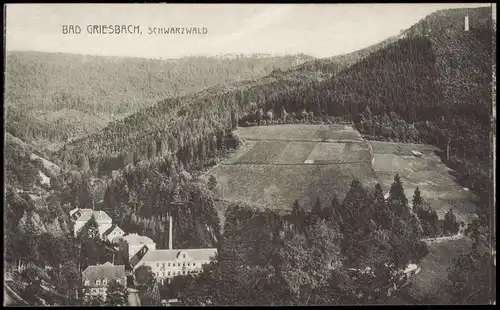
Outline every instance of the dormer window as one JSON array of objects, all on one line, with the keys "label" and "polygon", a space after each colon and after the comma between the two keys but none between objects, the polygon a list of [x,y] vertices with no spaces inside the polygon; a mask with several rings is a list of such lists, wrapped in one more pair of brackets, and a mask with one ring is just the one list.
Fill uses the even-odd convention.
[{"label": "dormer window", "polygon": [[107,285],[107,279],[103,279],[102,282],[103,285]]},{"label": "dormer window", "polygon": [[85,286],[89,286],[90,285],[90,281],[89,280],[85,280],[84,283]]},{"label": "dormer window", "polygon": [[100,285],[100,281],[98,278],[96,281],[96,285]]},{"label": "dormer window", "polygon": [[119,285],[121,283],[120,279],[117,279],[116,281]]},{"label": "dormer window", "polygon": [[186,257],[185,253],[184,255],[183,253],[183,259],[187,258]]}]

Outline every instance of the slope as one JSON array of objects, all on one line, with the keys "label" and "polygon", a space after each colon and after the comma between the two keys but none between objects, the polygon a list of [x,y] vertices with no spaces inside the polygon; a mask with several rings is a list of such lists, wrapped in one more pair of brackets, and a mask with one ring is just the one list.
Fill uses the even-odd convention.
[{"label": "slope", "polygon": [[[241,80],[258,78],[267,74],[277,68],[286,69],[313,58],[305,55],[294,55],[279,57],[263,56],[239,57],[230,59],[218,57],[189,57],[173,60],[162,60],[96,56],[35,52],[14,52],[7,52],[6,63],[6,82],[5,105],[19,111],[25,117],[12,123],[7,119],[9,132],[25,140],[66,141],[72,138],[89,134],[103,127],[111,121],[151,105],[163,98],[179,96],[219,84],[225,84]],[[34,130],[26,129],[31,122],[42,124]]]}]

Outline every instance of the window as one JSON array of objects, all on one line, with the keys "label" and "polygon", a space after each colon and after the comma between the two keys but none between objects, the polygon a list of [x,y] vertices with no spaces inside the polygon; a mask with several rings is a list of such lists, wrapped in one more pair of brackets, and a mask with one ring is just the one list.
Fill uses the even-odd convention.
[{"label": "window", "polygon": [[170,270],[169,272],[168,270],[168,276],[172,275],[171,274]]},{"label": "window", "polygon": [[85,286],[87,286],[91,283],[90,282],[89,280],[85,280],[84,283]]},{"label": "window", "polygon": [[169,268],[171,265],[170,261],[168,264]]},{"label": "window", "polygon": [[180,263],[178,263],[179,268],[180,267]]},{"label": "window", "polygon": [[186,263],[184,261],[183,263],[183,267],[185,267]]},{"label": "window", "polygon": [[182,271],[183,276],[185,273],[185,271]]},{"label": "window", "polygon": [[186,257],[185,253],[184,255],[183,253],[183,259],[187,258]]},{"label": "window", "polygon": [[103,285],[107,285],[107,279],[103,279],[102,283]]},{"label": "window", "polygon": [[187,263],[187,266],[190,266],[190,263]]},{"label": "window", "polygon": [[121,283],[120,279],[117,279],[116,281],[119,285]]},{"label": "window", "polygon": [[163,261],[162,267],[165,268],[165,263]]},{"label": "window", "polygon": [[165,276],[165,272],[162,272],[162,276]]},{"label": "window", "polygon": [[160,263],[157,263],[157,267],[160,267]]},{"label": "window", "polygon": [[196,263],[193,263],[193,266],[196,266]]},{"label": "window", "polygon": [[96,281],[96,285],[100,285],[100,281],[98,278]]}]

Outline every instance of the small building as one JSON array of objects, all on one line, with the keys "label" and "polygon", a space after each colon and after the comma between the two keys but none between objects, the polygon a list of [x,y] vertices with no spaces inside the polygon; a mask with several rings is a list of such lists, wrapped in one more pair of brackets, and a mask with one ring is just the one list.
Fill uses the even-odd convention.
[{"label": "small building", "polygon": [[[128,262],[129,262],[135,254],[142,250],[142,251],[155,250],[156,248],[156,244],[151,238],[133,233],[135,234],[130,234],[126,235],[114,240],[118,242],[120,255]],[[143,247],[146,246],[146,248]]]},{"label": "small building", "polygon": [[113,243],[113,240],[119,240],[116,238],[124,236],[125,234],[125,232],[119,227],[115,224],[114,224],[103,233],[102,238],[112,243]]},{"label": "small building", "polygon": [[205,249],[171,249],[149,250],[144,256],[134,267],[135,269],[142,265],[150,266],[157,281],[162,283],[166,280],[168,281],[174,277],[180,275],[185,275],[193,273],[198,273],[203,270],[202,266],[209,263],[217,254],[217,248],[207,248]]},{"label": "small building", "polygon": [[118,283],[126,286],[126,280],[125,265],[114,265],[109,262],[102,265],[92,265],[87,267],[82,273],[82,280],[83,288],[88,290],[87,294],[89,294],[92,296],[96,296],[101,295],[104,300],[106,299],[106,295],[108,284],[114,280]]}]

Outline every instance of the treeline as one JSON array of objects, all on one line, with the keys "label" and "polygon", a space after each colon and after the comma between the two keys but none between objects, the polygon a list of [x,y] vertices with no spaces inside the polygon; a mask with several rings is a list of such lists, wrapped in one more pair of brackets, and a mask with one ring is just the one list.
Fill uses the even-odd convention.
[{"label": "treeline", "polygon": [[358,180],[354,180],[343,202],[338,201],[335,196],[330,203],[317,200],[311,207],[295,203],[290,215],[279,215],[268,209],[260,209],[234,204],[227,209],[225,226],[216,261],[204,267],[203,274],[177,277],[163,288],[164,298],[179,298],[184,305],[320,305],[343,304],[386,304],[392,301],[406,280],[402,270],[410,263],[418,263],[428,252],[426,244],[420,241],[422,231],[418,217],[412,212],[404,193],[400,180],[396,175],[388,200],[384,199],[382,189],[379,184],[372,190],[364,188]]},{"label": "treeline", "polygon": [[177,97],[221,84],[223,85],[237,81],[260,78],[270,73],[275,69],[287,69],[313,58],[305,55],[292,55],[277,57],[240,57],[233,59],[221,59],[214,57],[189,57],[165,60],[47,53],[37,52],[8,52],[6,60],[6,93],[5,102],[7,106],[26,116],[34,122],[48,126],[25,127],[26,122],[11,122],[7,119],[8,128],[12,134],[27,140],[45,139],[51,141],[63,141],[99,130],[115,118],[129,114],[154,104],[160,100],[170,97]]}]

